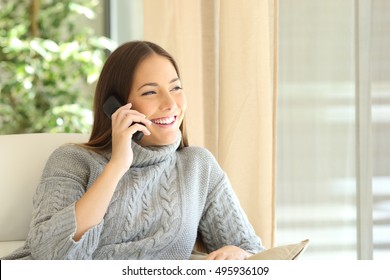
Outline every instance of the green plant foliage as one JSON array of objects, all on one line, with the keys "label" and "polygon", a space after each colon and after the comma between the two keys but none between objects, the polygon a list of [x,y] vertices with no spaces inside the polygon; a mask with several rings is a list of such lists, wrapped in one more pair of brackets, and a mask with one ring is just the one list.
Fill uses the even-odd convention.
[{"label": "green plant foliage", "polygon": [[96,81],[108,51],[112,51],[117,45],[108,38],[96,36],[93,30],[80,24],[81,20],[93,19],[99,2],[95,0],[64,0],[60,1],[50,0],[0,0],[0,134],[10,134],[40,132],[74,132],[89,133],[92,121],[92,103],[93,95],[87,87]]}]

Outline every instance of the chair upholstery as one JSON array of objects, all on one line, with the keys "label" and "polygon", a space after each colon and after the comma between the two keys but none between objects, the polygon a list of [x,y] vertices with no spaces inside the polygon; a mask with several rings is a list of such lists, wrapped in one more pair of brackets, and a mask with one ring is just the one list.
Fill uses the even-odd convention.
[{"label": "chair upholstery", "polygon": [[45,133],[36,134],[0,135],[0,257],[4,256],[23,245],[28,233],[32,212],[32,198],[39,181],[46,162],[51,153],[58,147],[63,144],[72,142],[75,143],[86,142],[89,136],[82,134],[73,134],[59,133],[55,134]]}]

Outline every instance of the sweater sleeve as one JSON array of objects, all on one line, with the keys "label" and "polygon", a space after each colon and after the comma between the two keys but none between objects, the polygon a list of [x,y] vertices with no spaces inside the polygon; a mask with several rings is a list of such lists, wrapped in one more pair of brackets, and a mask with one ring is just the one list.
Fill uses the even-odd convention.
[{"label": "sweater sleeve", "polygon": [[218,180],[210,180],[210,182],[215,182],[215,185],[209,186],[209,191],[203,213],[199,225],[199,230],[203,241],[208,251],[211,252],[227,245],[234,245],[254,254],[264,250],[260,239],[256,234],[246,215],[241,207],[238,199],[234,192],[228,179],[225,173],[218,166],[211,172],[210,176]]},{"label": "sweater sleeve", "polygon": [[103,222],[89,229],[82,237],[79,241],[74,241],[73,237],[76,231],[75,203],[85,192],[87,187],[90,170],[88,162],[91,162],[87,152],[80,148],[75,146],[65,146],[56,150],[50,157],[43,172],[42,178],[34,196],[33,205],[33,216],[27,241],[33,259],[91,259],[93,253],[97,248],[101,231],[103,226]]}]

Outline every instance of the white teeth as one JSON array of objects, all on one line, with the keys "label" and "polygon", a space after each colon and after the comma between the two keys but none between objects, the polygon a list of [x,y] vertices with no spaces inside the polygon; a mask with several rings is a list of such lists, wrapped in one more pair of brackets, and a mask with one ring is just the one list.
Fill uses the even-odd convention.
[{"label": "white teeth", "polygon": [[176,117],[170,117],[166,118],[153,120],[154,123],[159,124],[170,124],[174,122],[175,118]]}]

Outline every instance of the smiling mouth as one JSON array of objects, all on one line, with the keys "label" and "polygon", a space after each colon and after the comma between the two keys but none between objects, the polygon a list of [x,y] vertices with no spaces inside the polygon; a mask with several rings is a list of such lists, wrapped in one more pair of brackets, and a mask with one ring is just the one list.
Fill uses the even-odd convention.
[{"label": "smiling mouth", "polygon": [[171,125],[175,123],[177,116],[170,116],[170,117],[155,119],[151,120],[154,124],[161,125]]}]

